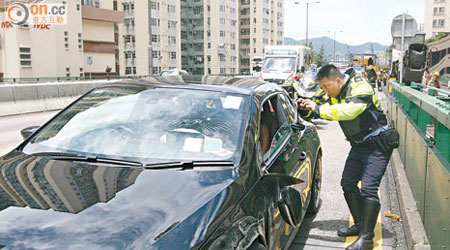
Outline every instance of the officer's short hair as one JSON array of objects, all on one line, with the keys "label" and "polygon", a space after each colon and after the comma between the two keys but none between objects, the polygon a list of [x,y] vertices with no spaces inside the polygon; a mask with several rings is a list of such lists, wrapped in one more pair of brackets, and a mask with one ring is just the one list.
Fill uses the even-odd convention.
[{"label": "officer's short hair", "polygon": [[332,64],[328,64],[324,66],[318,71],[316,78],[316,81],[319,82],[324,78],[326,78],[330,80],[334,80],[338,78],[344,79],[344,77],[342,73],[333,65]]}]

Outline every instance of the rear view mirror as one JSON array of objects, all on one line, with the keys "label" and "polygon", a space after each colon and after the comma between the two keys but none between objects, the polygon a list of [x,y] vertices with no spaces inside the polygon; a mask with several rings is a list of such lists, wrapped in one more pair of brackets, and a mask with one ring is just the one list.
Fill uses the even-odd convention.
[{"label": "rear view mirror", "polygon": [[40,126],[29,126],[31,127],[27,127],[21,130],[20,132],[24,140],[25,140],[32,134],[40,128]]},{"label": "rear view mirror", "polygon": [[280,195],[281,197],[277,204],[281,215],[284,221],[290,225],[295,227],[299,226],[301,221],[302,203],[300,193],[292,187],[286,187],[281,190]]}]

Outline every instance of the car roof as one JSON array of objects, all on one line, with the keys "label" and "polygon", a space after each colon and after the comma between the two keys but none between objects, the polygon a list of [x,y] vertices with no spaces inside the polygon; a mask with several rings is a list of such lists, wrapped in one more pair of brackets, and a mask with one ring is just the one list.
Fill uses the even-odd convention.
[{"label": "car roof", "polygon": [[234,77],[214,76],[176,75],[178,76],[149,77],[136,80],[123,80],[118,82],[106,83],[96,88],[106,88],[116,86],[121,86],[123,87],[139,85],[148,88],[166,88],[189,89],[194,89],[211,91],[233,93],[247,95],[255,94],[259,99],[264,97],[270,93],[284,91],[282,87],[278,85],[260,80],[256,77]]}]

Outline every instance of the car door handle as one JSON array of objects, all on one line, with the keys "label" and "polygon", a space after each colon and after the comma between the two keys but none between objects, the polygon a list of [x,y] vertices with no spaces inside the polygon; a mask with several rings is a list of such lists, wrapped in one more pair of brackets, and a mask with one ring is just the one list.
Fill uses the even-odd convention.
[{"label": "car door handle", "polygon": [[300,161],[304,161],[307,157],[307,156],[306,152],[303,151],[299,157],[298,160]]}]

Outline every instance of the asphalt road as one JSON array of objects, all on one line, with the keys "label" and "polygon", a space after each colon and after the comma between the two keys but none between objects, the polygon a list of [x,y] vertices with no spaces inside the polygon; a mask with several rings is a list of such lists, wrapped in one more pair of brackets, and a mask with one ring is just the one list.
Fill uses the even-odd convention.
[{"label": "asphalt road", "polygon": [[[323,152],[323,164],[322,203],[321,208],[317,215],[313,217],[306,217],[300,229],[289,250],[302,250],[341,249],[353,241],[356,237],[345,239],[347,238],[337,236],[336,232],[339,227],[348,226],[350,217],[342,192],[340,184],[341,175],[346,157],[350,149],[349,143],[345,141],[344,136],[337,122],[317,121],[314,123],[317,125],[322,142]],[[390,211],[396,214],[400,214],[397,198],[397,194],[393,185],[392,169],[388,167],[387,171],[382,181],[380,192],[382,202],[382,206],[378,224],[376,230],[376,249],[406,249],[405,235],[403,231],[402,223],[384,216],[385,211]],[[20,130],[28,126],[41,125],[55,114],[56,110],[51,112],[45,112],[14,116],[0,117],[0,155],[4,155],[18,145],[22,141]]]},{"label": "asphalt road", "polygon": [[29,126],[38,126],[42,125],[54,115],[58,112],[56,111],[50,111],[52,112],[47,112],[33,113],[24,115],[20,115],[8,116],[0,117],[0,155],[4,155],[10,151],[22,142],[22,138],[20,132],[20,130]]}]

